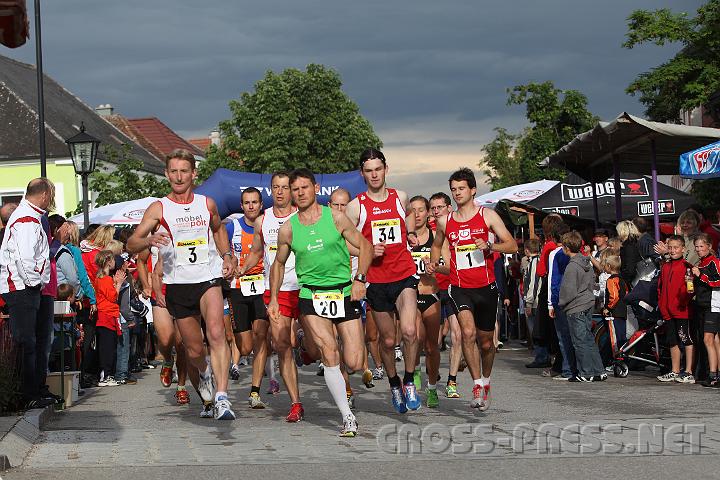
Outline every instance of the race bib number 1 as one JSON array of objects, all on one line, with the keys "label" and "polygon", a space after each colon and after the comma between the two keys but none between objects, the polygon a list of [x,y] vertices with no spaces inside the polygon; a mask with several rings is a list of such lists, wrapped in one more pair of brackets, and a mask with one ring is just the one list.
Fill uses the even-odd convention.
[{"label": "race bib number 1", "polygon": [[240,277],[240,287],[242,295],[247,297],[256,295],[264,293],[264,277],[261,273],[260,275],[249,275]]},{"label": "race bib number 1", "polygon": [[379,244],[384,242],[387,244],[396,244],[401,243],[401,234],[400,219],[389,219],[387,220],[380,220],[372,221],[371,225],[373,244]]},{"label": "race bib number 1", "polygon": [[416,274],[421,275],[426,274],[426,264],[422,259],[429,256],[428,252],[411,252],[412,257],[415,263],[416,269]]},{"label": "race bib number 1", "polygon": [[312,299],[314,308],[317,315],[323,317],[333,319],[345,317],[344,300],[344,296],[342,292],[315,292]]},{"label": "race bib number 1", "polygon": [[485,266],[485,260],[483,252],[473,243],[473,244],[458,246],[455,249],[455,258],[457,271]]},{"label": "race bib number 1", "polygon": [[200,239],[190,240],[182,240],[177,242],[176,247],[176,265],[186,265],[209,264],[209,248],[207,239],[201,238]]}]

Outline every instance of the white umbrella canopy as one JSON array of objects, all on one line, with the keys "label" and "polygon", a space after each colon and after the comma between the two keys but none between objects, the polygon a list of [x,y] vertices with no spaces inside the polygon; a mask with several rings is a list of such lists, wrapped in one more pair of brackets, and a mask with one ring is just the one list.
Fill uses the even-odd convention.
[{"label": "white umbrella canopy", "polygon": [[[155,197],[148,197],[139,199],[107,205],[94,209],[89,212],[89,220],[91,224],[132,225],[140,224],[145,211],[153,202],[159,199]],[[80,228],[84,228],[83,214],[72,216],[69,220],[76,222]]]},{"label": "white umbrella canopy", "polygon": [[487,193],[479,196],[474,199],[475,205],[480,206],[493,207],[501,200],[509,200],[520,203],[526,203],[531,201],[544,194],[555,186],[560,182],[553,180],[539,180],[539,181],[512,186]]}]

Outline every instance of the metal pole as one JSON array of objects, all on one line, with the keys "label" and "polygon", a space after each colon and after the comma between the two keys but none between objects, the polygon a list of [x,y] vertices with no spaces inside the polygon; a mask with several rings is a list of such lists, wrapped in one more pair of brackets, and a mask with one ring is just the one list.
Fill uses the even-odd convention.
[{"label": "metal pole", "polygon": [[598,229],[600,225],[599,218],[599,211],[597,195],[597,187],[595,175],[591,171],[591,179],[592,187],[593,201],[594,225],[595,229]]},{"label": "metal pole", "polygon": [[653,212],[655,242],[660,240],[659,211],[658,198],[656,155],[656,147],[654,139],[650,141],[651,155],[651,172],[652,180]]},{"label": "metal pole", "polygon": [[85,232],[89,225],[89,213],[88,190],[88,174],[86,173],[81,174],[82,182],[82,204],[84,227]]},{"label": "metal pole", "polygon": [[40,4],[40,0],[35,0],[34,5],[36,40],[36,67],[37,79],[38,101],[38,116],[39,130],[38,135],[39,140],[41,177],[47,177],[46,154],[45,132],[44,109],[43,71],[42,60],[41,22]]},{"label": "metal pole", "polygon": [[620,222],[623,216],[622,213],[622,198],[621,193],[620,174],[620,170],[619,155],[613,153],[614,188],[615,192],[614,191],[615,206],[616,222]]},{"label": "metal pole", "polygon": [[64,381],[65,365],[64,360],[65,343],[64,316],[61,316],[60,321],[60,365],[60,380],[61,386],[60,390],[62,399],[61,408],[65,408],[65,388]]}]

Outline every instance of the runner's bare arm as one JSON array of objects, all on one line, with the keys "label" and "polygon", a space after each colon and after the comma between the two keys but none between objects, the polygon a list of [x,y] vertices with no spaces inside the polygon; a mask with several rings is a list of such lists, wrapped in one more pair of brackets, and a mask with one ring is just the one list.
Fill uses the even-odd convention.
[{"label": "runner's bare arm", "polygon": [[152,286],[153,292],[154,292],[157,305],[163,308],[166,308],[166,303],[162,288],[163,268],[162,256],[158,256],[158,260],[153,266],[153,270],[151,274]]},{"label": "runner's bare arm", "polygon": [[207,204],[211,214],[210,225],[217,250],[222,257],[223,264],[222,269],[222,274],[224,278],[229,279],[234,275],[237,264],[237,259],[230,249],[229,239],[225,229],[222,224],[215,201],[207,196]]},{"label": "runner's bare arm", "polygon": [[436,230],[434,239],[431,248],[430,261],[426,267],[426,273],[431,274],[438,270],[437,269],[439,265],[439,260],[441,257],[443,245],[445,242],[445,238],[446,218],[441,218],[436,219]]},{"label": "runner's bare arm", "polygon": [[[333,211],[333,218],[336,227],[348,244],[352,246],[358,250],[358,274],[366,275],[372,259],[372,253],[373,247],[356,228],[345,214],[341,212]],[[365,283],[352,279],[351,296],[351,300],[358,301],[365,297],[366,291]]]},{"label": "runner's bare arm", "polygon": [[516,241],[512,234],[507,229],[501,218],[494,210],[487,208],[483,210],[486,224],[491,231],[493,231],[499,240],[491,245],[491,251],[507,254],[515,254],[518,250],[518,246]]},{"label": "runner's bare arm", "polygon": [[450,275],[450,267],[449,269],[450,261],[450,254],[449,245],[447,239],[444,240],[441,253],[444,265],[437,264],[434,272],[446,275]]},{"label": "runner's bare arm", "polygon": [[157,246],[166,245],[169,241],[169,236],[165,233],[157,233],[151,234],[156,228],[162,217],[162,206],[160,202],[156,201],[151,204],[145,212],[141,221],[127,242],[127,250],[131,253],[139,253],[144,250],[148,249],[152,246]]},{"label": "runner's bare arm", "polygon": [[[254,231],[253,242],[251,248],[250,254],[246,257],[242,267],[238,267],[237,272],[237,276],[242,276],[249,270],[257,265],[263,256],[262,222],[265,215],[260,215],[255,221],[253,225]],[[264,267],[268,269],[269,265]]]},{"label": "runner's bare arm", "polygon": [[356,197],[349,202],[347,206],[344,213],[350,220],[353,225],[357,225],[359,220],[360,210],[360,204],[358,198]]},{"label": "runner's bare arm", "polygon": [[278,234],[277,252],[274,261],[270,269],[270,287],[271,301],[277,298],[279,291],[284,279],[285,266],[291,252],[292,235],[290,222],[287,222],[280,227]]},{"label": "runner's bare arm", "polygon": [[148,249],[141,251],[138,255],[136,264],[137,266],[137,273],[139,278],[142,285],[142,293],[144,297],[149,298],[152,286],[151,285],[150,274],[147,267],[147,261],[150,254]]}]

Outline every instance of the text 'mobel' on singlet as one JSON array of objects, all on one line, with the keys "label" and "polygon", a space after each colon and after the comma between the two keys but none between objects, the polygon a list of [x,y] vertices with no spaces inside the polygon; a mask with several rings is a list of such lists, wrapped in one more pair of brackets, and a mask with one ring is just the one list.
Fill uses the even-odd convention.
[{"label": "text 'mobel' on singlet", "polygon": [[366,239],[374,245],[385,242],[384,255],[373,260],[367,273],[367,279],[369,283],[387,283],[399,281],[415,274],[416,268],[407,245],[407,231],[405,223],[405,211],[395,189],[387,188],[388,196],[383,202],[376,202],[369,198],[366,193],[359,194],[360,213],[357,227]]},{"label": "text 'mobel' on singlet", "polygon": [[163,283],[170,284],[192,284],[204,282],[222,276],[222,261],[217,250],[210,226],[211,214],[207,204],[207,199],[204,195],[194,194],[192,200],[188,203],[178,203],[166,197],[159,200],[162,206],[161,226],[167,230],[170,236],[170,242],[160,248],[163,264]]},{"label": "text 'mobel' on singlet", "polygon": [[[277,251],[278,233],[280,228],[289,218],[297,213],[296,211],[289,215],[282,217],[277,217],[274,213],[273,208],[268,208],[264,214],[261,230],[263,240],[264,256],[264,264],[266,269],[265,280],[265,288],[269,291],[269,271],[275,259]],[[280,289],[282,291],[293,291],[299,289],[298,283],[295,270],[295,255],[291,252],[286,262],[285,267],[284,279]]]},{"label": "text 'mobel' on singlet", "polygon": [[485,257],[485,253],[476,246],[475,239],[479,238],[488,241],[494,240],[494,235],[489,229],[483,217],[484,208],[482,206],[470,220],[463,222],[457,221],[455,217],[456,212],[451,212],[448,216],[446,227],[446,231],[450,252],[450,281],[452,285],[464,288],[482,288],[495,282],[493,256]]}]

